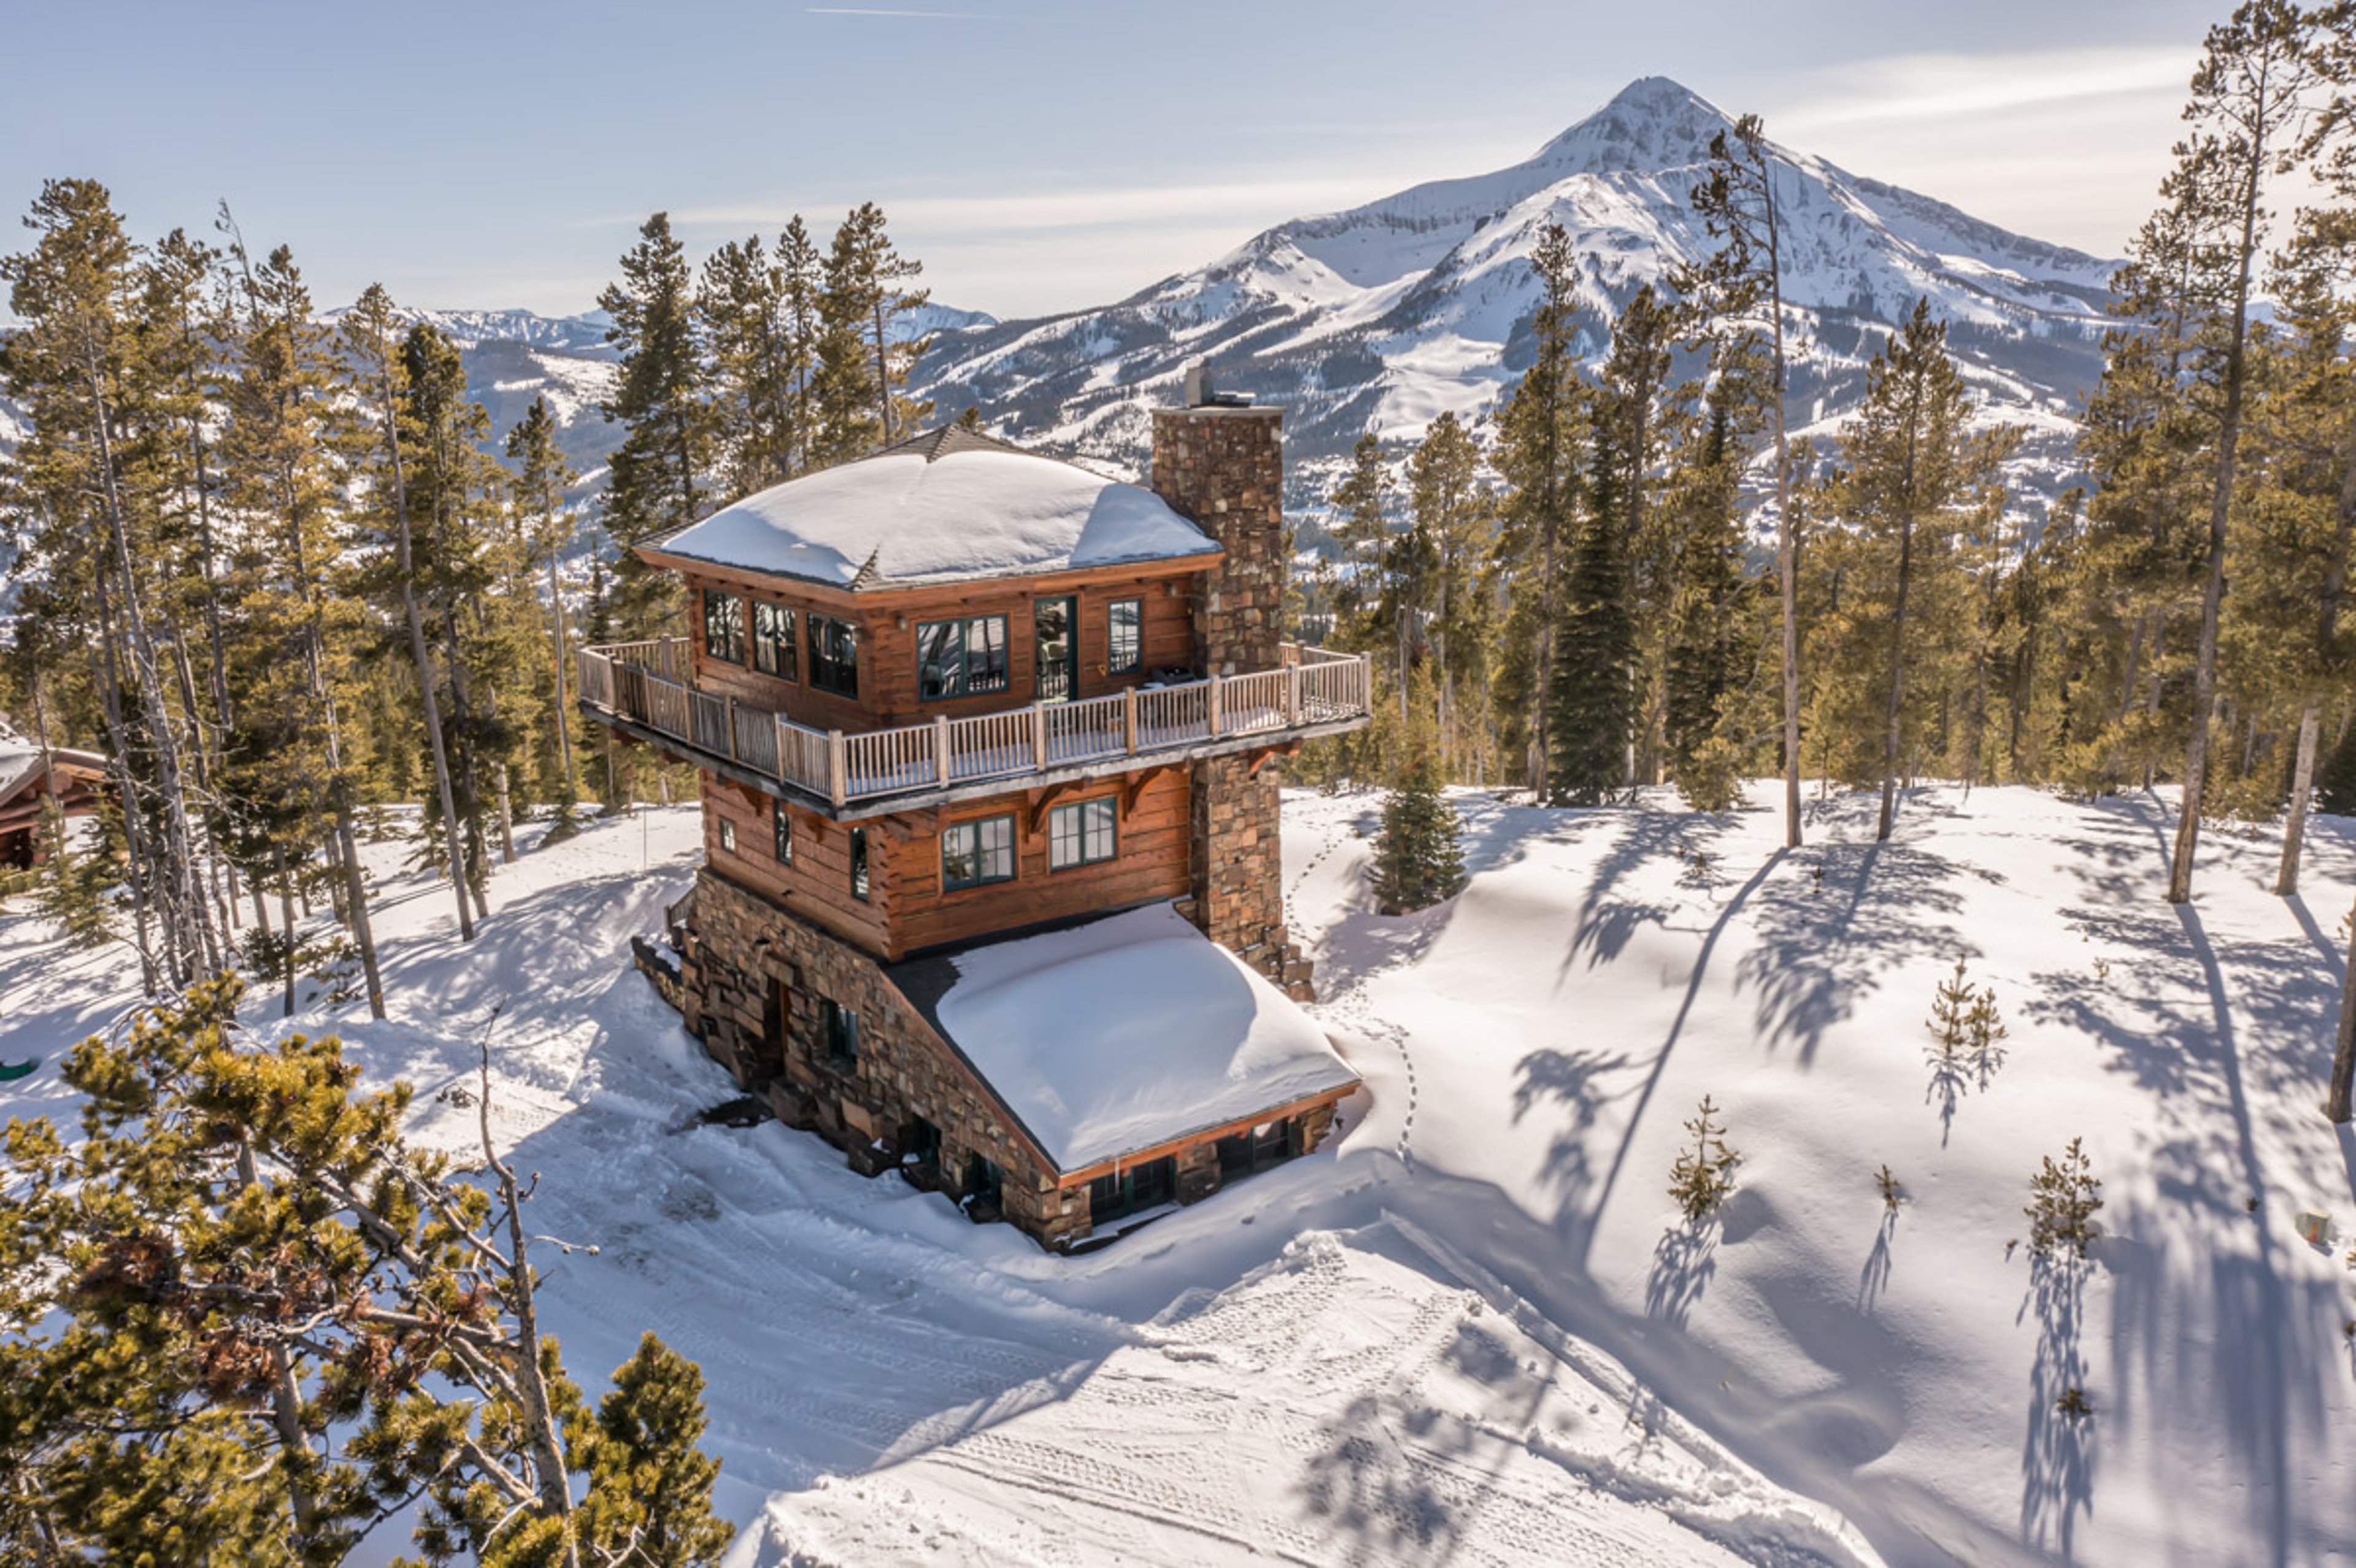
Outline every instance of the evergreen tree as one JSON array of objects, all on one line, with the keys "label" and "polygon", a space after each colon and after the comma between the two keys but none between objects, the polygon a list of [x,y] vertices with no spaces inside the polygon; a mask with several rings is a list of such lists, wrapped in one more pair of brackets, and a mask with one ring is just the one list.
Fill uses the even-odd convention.
[{"label": "evergreen tree", "polygon": [[1383,807],[1383,826],[1375,858],[1373,886],[1379,909],[1392,914],[1412,912],[1453,896],[1463,886],[1464,875],[1460,844],[1461,820],[1445,796],[1435,741],[1428,728],[1417,727]]},{"label": "evergreen tree", "polygon": [[807,381],[809,344],[795,335],[785,265],[770,262],[757,235],[719,247],[704,261],[694,304],[702,340],[709,347],[712,420],[724,487],[732,495],[748,495],[792,477],[803,442],[797,389]]},{"label": "evergreen tree", "polygon": [[2155,339],[2204,428],[2208,528],[2182,801],[2168,891],[2169,902],[2189,902],[2210,752],[2228,528],[2244,411],[2252,302],[2266,242],[2266,181],[2283,161],[2307,112],[2313,77],[2308,57],[2316,18],[2284,0],[2244,0],[2228,22],[2210,30],[2184,116],[2194,129],[2177,149],[2177,164],[2162,184],[2162,212],[2138,234],[2116,284],[2124,311]]},{"label": "evergreen tree", "polygon": [[598,1438],[591,1460],[592,1489],[584,1508],[585,1533],[594,1546],[648,1568],[705,1568],[719,1562],[734,1531],[712,1510],[711,1491],[722,1466],[697,1448],[705,1428],[701,1370],[648,1332],[631,1359],[615,1372],[613,1391],[600,1402],[595,1417]]},{"label": "evergreen tree", "polygon": [[1694,190],[1692,202],[1722,248],[1698,267],[1679,269],[1673,286],[1690,309],[1722,337],[1765,338],[1763,398],[1769,412],[1774,453],[1773,475],[1777,509],[1777,565],[1782,618],[1783,736],[1786,846],[1800,846],[1800,636],[1797,581],[1798,544],[1792,491],[1793,454],[1786,429],[1787,369],[1783,329],[1782,216],[1777,187],[1778,162],[1757,115],[1745,114],[1730,132],[1719,131],[1711,139],[1709,174]]},{"label": "evergreen tree", "polygon": [[1504,749],[1532,789],[1544,787],[1549,768],[1548,715],[1553,703],[1557,626],[1562,613],[1563,584],[1582,496],[1581,469],[1586,457],[1588,410],[1577,357],[1577,256],[1563,226],[1550,221],[1541,228],[1529,261],[1540,291],[1531,320],[1534,357],[1500,417],[1497,464],[1507,487],[1502,515],[1499,560],[1510,581],[1499,674]]},{"label": "evergreen tree", "polygon": [[1409,462],[1408,477],[1415,549],[1402,557],[1401,589],[1423,613],[1423,625],[1432,650],[1441,767],[1462,763],[1469,738],[1459,720],[1463,690],[1479,687],[1487,634],[1487,603],[1475,589],[1486,566],[1494,532],[1491,508],[1479,483],[1480,453],[1474,442],[1451,411],[1434,420]]},{"label": "evergreen tree", "polygon": [[648,571],[626,547],[684,527],[706,511],[711,438],[706,372],[695,323],[693,279],[682,248],[672,235],[667,213],[657,212],[641,227],[639,242],[621,258],[622,279],[601,293],[598,303],[614,319],[605,337],[621,354],[613,393],[600,407],[606,420],[624,426],[623,440],[612,457],[603,511],[605,530],[619,546],[616,613],[627,634],[651,635],[677,610],[671,574]]},{"label": "evergreen tree", "polygon": [[1756,406],[1744,379],[1748,366],[1738,357],[1721,360],[1703,420],[1675,466],[1665,503],[1678,542],[1665,667],[1663,720],[1666,770],[1690,806],[1700,811],[1724,811],[1736,802],[1742,749],[1733,733],[1741,719],[1738,683],[1751,638],[1745,612],[1744,539],[1739,505],[1740,465],[1739,414]]},{"label": "evergreen tree", "polygon": [[548,629],[552,649],[552,712],[556,764],[550,784],[560,790],[557,825],[550,836],[559,841],[570,836],[572,818],[583,798],[572,736],[568,685],[572,651],[559,565],[573,540],[573,521],[564,504],[564,492],[577,478],[557,445],[555,420],[543,398],[535,398],[525,416],[507,435],[504,451],[515,467],[514,503],[524,517],[530,553],[546,563]]}]

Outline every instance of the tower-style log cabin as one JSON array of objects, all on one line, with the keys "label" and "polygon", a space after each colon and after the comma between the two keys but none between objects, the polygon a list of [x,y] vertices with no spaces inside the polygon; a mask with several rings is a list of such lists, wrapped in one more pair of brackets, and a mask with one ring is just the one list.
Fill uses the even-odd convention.
[{"label": "tower-style log cabin", "polygon": [[700,767],[707,854],[682,923],[684,1016],[712,1055],[795,1125],[818,1129],[869,1174],[892,1166],[1055,1246],[1318,1145],[1355,1078],[1296,1002],[1310,997],[1310,967],[1289,941],[1280,883],[1276,762],[1309,738],[1361,728],[1368,719],[1365,661],[1282,642],[1281,419],[1278,410],[1218,401],[1196,389],[1188,407],[1155,411],[1151,490],[950,425],[748,497],[638,552],[685,580],[691,635],[583,652],[581,698],[590,718]]}]

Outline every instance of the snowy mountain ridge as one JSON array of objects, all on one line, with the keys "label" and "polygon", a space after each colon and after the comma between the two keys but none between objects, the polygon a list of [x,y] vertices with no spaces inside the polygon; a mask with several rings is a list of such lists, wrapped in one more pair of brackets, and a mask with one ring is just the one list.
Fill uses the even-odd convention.
[{"label": "snowy mountain ridge", "polygon": [[[1516,165],[1487,174],[1423,184],[1354,208],[1280,223],[1199,269],[1170,277],[1107,307],[960,333],[937,344],[919,369],[919,389],[946,410],[978,404],[1009,434],[1121,464],[1142,462],[1150,406],[1168,400],[1187,361],[1210,358],[1222,384],[1286,406],[1298,505],[1321,495],[1334,460],[1368,428],[1393,441],[1416,437],[1443,411],[1476,423],[1497,408],[1526,364],[1536,286],[1527,258],[1546,224],[1561,223],[1580,255],[1580,353],[1591,364],[1609,353],[1611,321],[1634,292],[1717,249],[1691,202],[1713,137],[1733,120],[1674,80],[1644,78]],[[1873,349],[1922,296],[1951,325],[1953,343],[1992,418],[2027,425],[2031,432],[2016,475],[2028,492],[2050,494],[2072,475],[2072,414],[2097,377],[2111,261],[2008,231],[1934,199],[1771,143],[1783,233],[1786,298],[1794,335],[1791,407],[1800,426],[1823,432],[1856,405]]]}]

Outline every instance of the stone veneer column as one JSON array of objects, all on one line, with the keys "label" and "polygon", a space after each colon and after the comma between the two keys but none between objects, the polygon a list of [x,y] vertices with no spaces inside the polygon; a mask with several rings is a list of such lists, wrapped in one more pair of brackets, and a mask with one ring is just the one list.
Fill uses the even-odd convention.
[{"label": "stone veneer column", "polygon": [[[1194,607],[1196,661],[1201,673],[1224,676],[1279,668],[1288,561],[1283,548],[1281,411],[1274,408],[1212,406],[1153,410],[1152,487],[1159,496],[1221,544],[1226,554],[1205,577]],[[1310,967],[1292,948],[1283,919],[1278,779],[1272,761],[1252,773],[1248,756],[1232,755],[1197,761],[1192,770],[1193,919],[1206,933],[1301,999],[1310,995]]]}]

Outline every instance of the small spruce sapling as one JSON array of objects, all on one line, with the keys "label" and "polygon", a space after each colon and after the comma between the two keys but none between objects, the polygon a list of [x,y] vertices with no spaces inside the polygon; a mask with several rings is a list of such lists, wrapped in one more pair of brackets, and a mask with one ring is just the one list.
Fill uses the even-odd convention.
[{"label": "small spruce sapling", "polygon": [[1670,1192],[1689,1221],[1698,1221],[1709,1216],[1735,1190],[1731,1173],[1741,1157],[1725,1142],[1724,1128],[1714,1120],[1719,1113],[1711,1097],[1704,1095],[1696,1116],[1684,1124],[1696,1139],[1693,1150],[1680,1153],[1673,1167]]},{"label": "small spruce sapling", "polygon": [[2051,1156],[2043,1158],[2040,1170],[2032,1177],[2032,1200],[2023,1212],[2031,1221],[2030,1251],[2037,1258],[2048,1258],[2065,1244],[2075,1256],[2082,1258],[2097,1232],[2093,1217],[2103,1206],[2100,1180],[2094,1176],[2079,1138],[2073,1136],[2059,1164]]},{"label": "small spruce sapling", "polygon": [[1976,988],[1966,981],[1965,961],[1958,959],[1952,977],[1940,983],[1925,1028],[1931,1041],[1925,1055],[1943,1076],[1975,1079],[1984,1090],[2006,1057],[2001,1043],[2008,1036],[1992,988]]},{"label": "small spruce sapling", "polygon": [[2092,1403],[2081,1386],[2072,1385],[2064,1389],[2056,1403],[2056,1409],[2061,1414],[2074,1419],[2083,1419],[2093,1415]]},{"label": "small spruce sapling", "polygon": [[1905,1194],[1901,1184],[1884,1161],[1874,1175],[1875,1183],[1888,1210],[1894,1211],[1904,1200]]}]

